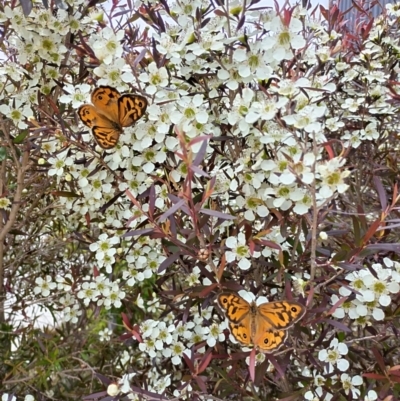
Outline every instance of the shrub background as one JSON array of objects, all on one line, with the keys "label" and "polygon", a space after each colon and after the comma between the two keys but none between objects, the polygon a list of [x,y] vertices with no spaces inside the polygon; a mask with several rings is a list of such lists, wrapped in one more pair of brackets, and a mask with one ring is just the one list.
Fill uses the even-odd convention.
[{"label": "shrub background", "polygon": [[[7,0],[0,7],[1,56],[0,73],[0,293],[1,389],[4,399],[47,400],[106,399],[107,391],[118,399],[179,399],[204,400],[261,398],[318,400],[398,398],[398,304],[400,276],[397,209],[398,195],[398,6],[389,5],[381,17],[350,28],[337,8],[307,10],[298,6],[267,7],[253,1],[248,3],[194,1],[114,4],[108,12],[79,0],[45,6],[35,1],[28,16],[19,5]],[[307,315],[290,332],[289,341],[275,355],[249,352],[231,341],[225,319],[215,302],[217,292],[246,290],[270,300],[295,299],[307,305]],[[91,91],[100,84],[147,97],[149,104],[146,114],[136,125],[125,129],[115,149],[103,152],[75,114],[79,106],[89,101]],[[32,304],[54,315],[56,327],[37,326]]]}]

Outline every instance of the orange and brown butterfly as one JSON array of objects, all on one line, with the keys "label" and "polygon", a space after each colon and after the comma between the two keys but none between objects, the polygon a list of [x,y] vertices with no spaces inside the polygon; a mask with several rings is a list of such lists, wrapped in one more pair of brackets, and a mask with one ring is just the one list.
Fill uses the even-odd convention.
[{"label": "orange and brown butterfly", "polygon": [[92,104],[84,104],[78,109],[78,114],[83,123],[90,128],[99,146],[105,149],[110,149],[116,146],[124,127],[131,126],[143,116],[147,107],[147,100],[142,96],[134,94],[125,94],[121,95],[116,89],[108,86],[100,86],[93,91],[91,95]]},{"label": "orange and brown butterfly", "polygon": [[[218,296],[218,302],[225,315],[229,322],[229,325],[232,336],[241,344],[245,346],[254,346],[261,351],[266,353],[270,353],[279,349],[283,344],[287,338],[288,334],[287,330],[302,318],[306,312],[306,308],[298,302],[284,300],[280,301],[257,304],[253,298],[250,303],[237,293],[229,292],[224,292]],[[253,294],[242,292],[245,297],[250,299]]]}]

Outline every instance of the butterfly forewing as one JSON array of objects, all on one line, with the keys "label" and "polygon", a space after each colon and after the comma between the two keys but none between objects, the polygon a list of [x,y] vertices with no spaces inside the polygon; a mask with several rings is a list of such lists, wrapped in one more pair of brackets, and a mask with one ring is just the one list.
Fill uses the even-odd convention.
[{"label": "butterfly forewing", "polygon": [[109,119],[115,122],[120,123],[119,118],[119,110],[118,101],[121,96],[119,92],[114,88],[107,86],[100,86],[94,90],[91,96],[91,100],[96,109],[97,109]]},{"label": "butterfly forewing", "polygon": [[230,322],[236,324],[242,321],[250,311],[250,304],[242,298],[238,296],[228,293],[224,293],[218,296],[218,301],[220,306],[225,312],[226,316]]},{"label": "butterfly forewing", "polygon": [[296,302],[291,302],[287,301],[283,302],[278,301],[276,302],[265,303],[258,306],[258,312],[261,317],[268,323],[270,328],[276,329],[280,329],[284,330],[289,328],[304,316],[306,310],[304,306]]},{"label": "butterfly forewing", "polygon": [[113,123],[106,116],[98,112],[94,106],[87,104],[81,106],[78,110],[78,114],[84,124],[90,128],[92,128],[95,126],[104,126],[106,127],[111,125]]},{"label": "butterfly forewing", "polygon": [[143,116],[146,110],[147,106],[147,101],[143,96],[127,94],[120,97],[118,101],[119,115],[119,121],[122,127],[127,127],[132,125]]}]

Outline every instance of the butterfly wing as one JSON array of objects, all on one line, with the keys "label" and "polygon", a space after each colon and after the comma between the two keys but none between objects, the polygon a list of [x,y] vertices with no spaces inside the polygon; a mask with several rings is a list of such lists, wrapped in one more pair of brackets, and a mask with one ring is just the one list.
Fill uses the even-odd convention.
[{"label": "butterfly wing", "polygon": [[120,125],[119,110],[119,105],[118,101],[121,97],[120,93],[114,88],[107,86],[100,86],[94,90],[91,96],[91,100],[96,109],[110,120]]},{"label": "butterfly wing", "polygon": [[263,318],[258,320],[264,322],[260,325],[266,330],[286,330],[302,318],[306,312],[306,308],[302,305],[296,302],[282,301],[275,302],[271,302],[262,304],[258,306],[258,315]]},{"label": "butterfly wing", "polygon": [[233,336],[237,341],[243,345],[248,346],[252,344],[251,323],[251,315],[249,314],[245,316],[241,322],[237,324],[230,322],[229,324],[230,330]]},{"label": "butterfly wing", "polygon": [[100,147],[107,150],[107,149],[111,149],[115,147],[119,139],[120,135],[122,131],[119,129],[115,127],[112,128],[98,127],[97,126],[92,129],[92,132],[96,140]]},{"label": "butterfly wing", "polygon": [[122,128],[118,124],[111,120],[106,116],[100,113],[95,107],[91,105],[86,104],[81,106],[78,110],[78,114],[82,121],[85,125],[92,129],[93,134],[98,144],[104,149],[110,149],[114,147],[118,141],[119,137],[122,132]]},{"label": "butterfly wing", "polygon": [[219,306],[223,309],[228,320],[235,325],[243,321],[244,318],[249,314],[251,305],[248,302],[238,295],[231,293],[223,293],[218,296],[218,300]]},{"label": "butterfly wing", "polygon": [[146,98],[138,95],[131,94],[122,95],[118,100],[119,118],[119,122],[122,127],[127,127],[132,125],[143,116],[146,110],[147,106],[147,102]]},{"label": "butterfly wing", "polygon": [[279,330],[275,331],[275,330],[268,330],[268,324],[265,324],[266,322],[261,321],[257,327],[256,332],[252,341],[255,346],[262,351],[267,352],[277,351],[280,347],[286,340],[288,335],[288,331]]}]

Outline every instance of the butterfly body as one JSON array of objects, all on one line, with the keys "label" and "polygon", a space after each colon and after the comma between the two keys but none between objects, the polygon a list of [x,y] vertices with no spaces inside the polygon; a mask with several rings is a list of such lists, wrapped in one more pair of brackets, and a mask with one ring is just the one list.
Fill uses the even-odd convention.
[{"label": "butterfly body", "polygon": [[229,322],[229,327],[234,338],[243,345],[248,346],[253,345],[262,351],[269,352],[276,350],[283,344],[289,332],[285,331],[302,318],[306,311],[305,307],[297,302],[289,301],[282,301],[263,303],[258,305],[253,301],[250,303],[237,294],[233,293],[223,293],[218,296],[218,303],[223,310]]},{"label": "butterfly body", "polygon": [[144,97],[134,94],[128,94],[122,95],[114,88],[107,86],[100,86],[94,90],[91,96],[92,105],[88,104],[83,105],[78,109],[78,114],[85,125],[92,129],[93,134],[99,146],[105,149],[110,149],[115,147],[121,134],[123,131],[123,127],[127,127],[132,125],[143,116],[147,107],[147,101]]}]

